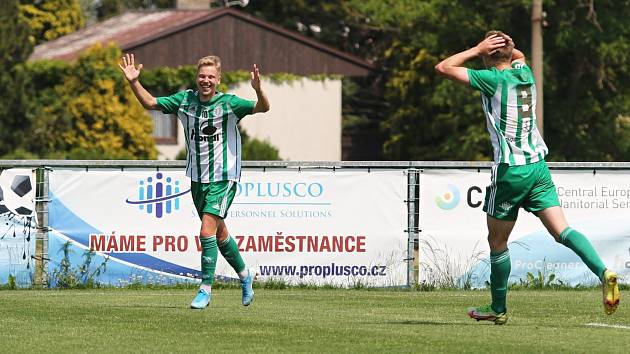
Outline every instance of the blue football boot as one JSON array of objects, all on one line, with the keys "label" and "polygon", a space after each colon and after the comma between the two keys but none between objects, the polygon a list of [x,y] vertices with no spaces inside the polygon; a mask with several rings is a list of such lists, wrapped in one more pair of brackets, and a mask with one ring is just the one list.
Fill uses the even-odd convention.
[{"label": "blue football boot", "polygon": [[203,309],[207,307],[211,299],[211,294],[206,291],[207,290],[201,289],[200,289],[190,305],[191,308],[196,309]]},{"label": "blue football boot", "polygon": [[256,277],[256,272],[253,267],[248,270],[248,275],[241,281],[242,293],[242,303],[244,306],[248,306],[252,303],[254,298],[253,283]]}]

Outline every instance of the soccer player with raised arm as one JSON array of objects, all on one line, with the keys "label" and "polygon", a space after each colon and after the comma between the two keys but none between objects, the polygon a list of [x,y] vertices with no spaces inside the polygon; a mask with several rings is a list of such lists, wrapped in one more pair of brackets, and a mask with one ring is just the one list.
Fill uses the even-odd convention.
[{"label": "soccer player with raised arm", "polygon": [[[511,265],[507,242],[521,207],[537,216],[555,240],[574,251],[603,284],[603,303],[606,314],[613,314],[619,303],[619,292],[617,284],[617,274],[605,266],[588,239],[582,234],[568,225],[560,205],[555,186],[544,158],[548,151],[536,124],[536,88],[532,72],[526,63],[522,52],[514,48],[514,43],[510,37],[499,31],[489,31],[481,42],[474,47],[451,56],[436,65],[435,70],[442,76],[481,92],[482,104],[493,147],[495,163],[491,171],[491,183],[486,189],[485,201],[483,209],[487,214],[487,222],[491,269],[490,281],[492,302],[485,306],[469,308],[467,313],[472,319],[492,321],[496,324],[504,324],[507,320],[506,296]],[[480,56],[487,69],[475,70],[464,67],[465,62]]]},{"label": "soccer player with raised arm", "polygon": [[224,219],[234,198],[241,171],[241,140],[237,123],[247,115],[268,111],[270,107],[268,99],[262,89],[258,68],[254,63],[251,75],[251,85],[257,96],[257,101],[249,101],[230,94],[216,91],[221,79],[221,62],[218,56],[209,56],[199,59],[197,65],[196,90],[189,89],[164,97],[153,97],[139,82],[139,75],[143,64],[136,66],[133,54],[125,54],[119,66],[137,98],[146,109],[161,111],[168,114],[176,114],[183,126],[186,138],[188,155],[186,166],[186,174],[191,180],[191,192],[196,209],[201,220],[200,240],[202,247],[201,260],[202,282],[199,290],[190,306],[195,309],[202,309],[208,306],[211,299],[211,287],[214,280],[218,250],[237,273],[241,281],[242,291],[242,305],[247,306],[252,303],[254,296],[252,285],[256,274],[254,268],[249,268],[245,265],[235,241],[229,234]]}]

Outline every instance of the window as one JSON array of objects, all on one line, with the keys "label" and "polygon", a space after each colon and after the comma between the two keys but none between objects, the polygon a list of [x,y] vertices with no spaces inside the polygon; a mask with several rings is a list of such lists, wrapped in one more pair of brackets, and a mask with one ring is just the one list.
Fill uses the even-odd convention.
[{"label": "window", "polygon": [[152,118],[154,126],[153,136],[157,144],[177,144],[177,135],[178,131],[177,123],[177,119],[175,115],[165,114],[160,111],[154,110],[150,110],[149,113]]}]

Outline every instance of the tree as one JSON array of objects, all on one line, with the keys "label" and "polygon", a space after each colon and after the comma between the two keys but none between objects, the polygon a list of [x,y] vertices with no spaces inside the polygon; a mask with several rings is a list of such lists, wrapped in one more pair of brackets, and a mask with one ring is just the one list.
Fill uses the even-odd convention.
[{"label": "tree", "polygon": [[32,32],[31,40],[33,44],[38,44],[52,40],[80,29],[85,25],[85,18],[80,5],[79,0],[22,0],[20,8],[22,14],[26,19],[29,26]]},{"label": "tree", "polygon": [[[381,69],[366,80],[347,100],[344,92],[344,123],[361,130],[371,122],[379,122],[386,140],[383,148],[384,158],[400,160],[487,160],[491,158],[490,144],[479,102],[479,94],[467,88],[436,76],[432,67],[443,58],[476,44],[488,29],[502,29],[511,35],[519,48],[528,54],[530,41],[530,0],[504,0],[500,6],[481,0],[458,2],[447,0],[348,0],[335,4],[331,1],[296,1],[284,7],[282,0],[268,0],[263,2],[253,2],[246,10],[266,19],[303,32],[324,42],[363,57],[375,63]],[[611,1],[575,0],[563,2],[545,1],[549,25],[545,32],[545,139],[550,148],[550,160],[626,160],[630,159],[628,121],[630,106],[630,49],[626,39],[630,37],[630,28],[626,24],[630,11],[630,4]],[[481,62],[472,62],[472,67],[481,68]],[[315,33],[310,29],[321,27]],[[374,100],[383,102],[374,106]]]},{"label": "tree", "polygon": [[157,156],[152,131],[151,119],[135,98],[131,90],[122,77],[117,66],[121,53],[119,49],[113,46],[103,48],[95,46],[80,56],[75,64],[45,61],[31,64],[30,68],[32,76],[41,78],[34,85],[48,83],[53,85],[45,89],[35,90],[37,104],[29,109],[33,127],[31,134],[32,138],[42,143],[36,145],[26,144],[23,149],[33,152],[42,157],[76,159],[152,159]]},{"label": "tree", "polygon": [[[397,34],[390,28],[383,28],[372,23],[372,19],[356,5],[364,1],[350,0],[343,1],[331,0],[302,0],[298,1],[267,0],[252,2],[242,10],[268,21],[366,59],[380,67],[392,36]],[[387,102],[382,99],[384,87],[386,71],[378,70],[363,78],[344,78],[342,94],[342,131],[344,142],[343,153],[344,160],[380,159],[382,155],[380,145],[385,139],[380,125],[387,113]],[[406,1],[395,1],[392,6],[396,6]]]},{"label": "tree", "polygon": [[25,139],[24,128],[26,124],[25,118],[26,94],[24,87],[26,78],[20,64],[26,60],[32,51],[33,46],[28,39],[30,31],[24,20],[20,15],[17,0],[6,0],[0,2],[0,157],[13,149]]},{"label": "tree", "polygon": [[547,7],[549,25],[545,34],[545,136],[554,159],[561,160],[627,161],[630,157],[630,125],[627,118],[630,114],[630,42],[630,30],[626,20],[630,15],[630,4],[626,2],[591,1],[570,1]]}]

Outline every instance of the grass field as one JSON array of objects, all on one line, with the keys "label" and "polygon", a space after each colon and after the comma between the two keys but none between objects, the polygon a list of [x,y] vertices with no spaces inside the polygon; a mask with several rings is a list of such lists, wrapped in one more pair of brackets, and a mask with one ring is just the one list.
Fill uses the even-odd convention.
[{"label": "grass field", "polygon": [[[595,290],[534,291],[528,290],[511,291],[509,297],[509,322],[503,326],[471,320],[464,314],[467,306],[487,303],[489,295],[488,291],[436,291],[428,292],[393,290],[301,289],[270,290],[257,288],[255,303],[247,308],[240,305],[240,291],[236,289],[216,289],[209,309],[197,311],[187,308],[195,290],[176,289],[154,290],[97,289],[93,290],[36,290],[0,291],[0,352],[96,353],[179,352],[189,353],[242,352],[382,352],[421,352],[434,353],[445,352],[562,353],[628,353],[630,349],[630,308],[623,303],[614,315],[606,317],[600,304],[600,292]],[[489,350],[489,343],[502,343],[493,350]]]}]

